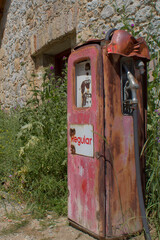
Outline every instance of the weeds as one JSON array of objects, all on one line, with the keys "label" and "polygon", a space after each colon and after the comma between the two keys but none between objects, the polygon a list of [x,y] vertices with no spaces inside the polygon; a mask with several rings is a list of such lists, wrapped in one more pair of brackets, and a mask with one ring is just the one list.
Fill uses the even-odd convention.
[{"label": "weeds", "polygon": [[6,183],[5,187],[7,188],[7,183],[8,185],[12,177],[14,170],[17,165],[18,155],[17,148],[18,150],[19,145],[18,141],[16,139],[16,135],[18,131],[19,127],[18,116],[12,110],[9,115],[4,112],[4,110],[0,110],[0,180],[1,184],[2,184]]},{"label": "weeds", "polygon": [[[2,149],[5,148],[0,156],[1,172],[2,170],[1,180],[6,188],[6,190],[13,190],[21,199],[31,203],[35,202],[38,204],[32,212],[43,212],[43,209],[54,210],[60,214],[66,213],[67,193],[67,132],[67,106],[67,73],[65,69],[61,77],[55,79],[53,66],[45,69],[42,85],[40,88],[34,85],[34,81],[30,82],[32,89],[32,95],[26,106],[18,111],[14,111],[14,115],[7,116],[1,111],[3,118],[0,126],[3,130],[0,136],[4,139]],[[8,131],[13,138],[14,135],[14,140],[11,139],[11,143],[13,142],[11,149],[11,153],[7,151],[8,143],[6,140],[7,138],[7,133]],[[9,125],[14,117],[15,115],[15,120],[12,125]],[[2,166],[8,163],[6,167]],[[6,152],[9,153],[5,155]]]},{"label": "weeds", "polygon": [[[159,74],[160,66],[160,60],[159,56],[160,52],[158,49],[160,47],[160,43],[154,42],[156,47],[157,51],[152,52],[151,57],[155,64],[154,69],[152,73],[153,81],[148,81],[148,126],[147,124],[148,131],[148,135],[149,139],[146,150],[146,158],[147,156],[146,167],[147,180],[146,189],[146,197],[147,207],[148,213],[150,217],[150,222],[156,227],[157,231],[157,235],[160,237],[160,195],[160,158],[159,154],[160,150],[160,117],[159,119],[160,113],[160,78]],[[151,42],[153,43],[153,38]]]}]

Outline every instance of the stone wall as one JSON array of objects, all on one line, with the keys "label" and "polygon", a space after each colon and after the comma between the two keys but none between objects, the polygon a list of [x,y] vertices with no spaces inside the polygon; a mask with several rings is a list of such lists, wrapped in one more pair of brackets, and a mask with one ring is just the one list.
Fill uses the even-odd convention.
[{"label": "stone wall", "polygon": [[[145,0],[70,0],[6,0],[3,15],[0,21],[0,102],[3,108],[7,108],[14,107],[18,105],[22,106],[25,102],[28,94],[28,80],[31,79],[31,74],[35,71],[38,75],[37,81],[39,81],[43,64],[43,56],[46,55],[49,59],[56,54],[61,52],[91,38],[103,38],[109,29],[114,27],[119,28],[123,27],[125,20],[124,9],[130,20],[129,24],[134,24],[136,30],[140,30],[140,35],[145,36],[149,31],[149,34],[160,34],[159,30],[160,24],[160,0],[155,1]],[[36,61],[40,63],[36,68]]]}]

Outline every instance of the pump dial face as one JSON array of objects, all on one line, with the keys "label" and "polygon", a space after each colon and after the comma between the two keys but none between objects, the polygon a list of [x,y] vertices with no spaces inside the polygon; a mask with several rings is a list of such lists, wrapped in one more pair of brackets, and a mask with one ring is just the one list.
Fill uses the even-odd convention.
[{"label": "pump dial face", "polygon": [[91,107],[92,103],[92,94],[91,77],[91,67],[90,60],[85,60],[87,61],[83,61],[76,64],[75,68],[76,92],[76,106],[79,108]]}]

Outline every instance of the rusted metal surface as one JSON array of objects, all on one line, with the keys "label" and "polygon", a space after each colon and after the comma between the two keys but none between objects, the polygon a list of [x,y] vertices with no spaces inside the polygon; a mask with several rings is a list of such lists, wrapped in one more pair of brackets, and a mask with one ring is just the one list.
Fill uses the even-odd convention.
[{"label": "rusted metal surface", "polygon": [[[101,236],[105,236],[105,201],[104,160],[96,158],[96,152],[103,156],[104,152],[104,143],[103,138],[104,134],[103,101],[103,88],[102,65],[102,58],[100,45],[92,44],[89,46],[84,46],[80,49],[78,49],[70,55],[68,65],[68,145],[68,187],[69,191],[68,204],[68,218],[73,222],[85,229],[87,229],[94,234]],[[85,72],[83,69],[77,72],[77,66],[85,67]],[[87,102],[84,98],[87,96],[91,99]],[[79,151],[80,147],[82,151],[81,156]],[[77,93],[79,94],[77,100]],[[86,63],[90,63],[87,66]],[[86,94],[91,94],[90,96]],[[76,76],[77,73],[78,78]]]},{"label": "rusted metal surface", "polygon": [[[142,230],[142,224],[137,191],[136,180],[134,145],[133,128],[133,116],[126,116],[122,115],[121,100],[120,66],[120,61],[114,61],[114,56],[107,57],[106,52],[106,48],[103,48],[104,79],[105,103],[105,135],[106,139],[105,156],[107,163],[106,170],[107,168],[106,179],[106,237],[119,237],[126,234],[130,234]],[[141,87],[137,90],[139,111],[139,132],[140,152],[144,141],[144,115],[143,100],[142,89]],[[142,79],[138,79],[138,76],[136,72],[136,77],[140,86],[142,86]]]},{"label": "rusted metal surface", "polygon": [[116,54],[129,57],[138,57],[150,60],[149,51],[149,50],[145,41],[142,37],[137,39],[136,39],[130,34],[127,31],[123,30],[117,30],[115,31],[114,32],[111,41],[107,46],[107,53],[110,54]]},{"label": "rusted metal surface", "polygon": [[[121,76],[120,63],[122,56],[114,54],[108,54],[107,50],[108,46],[92,40],[89,45],[85,44],[73,51],[69,58],[68,67],[68,187],[69,191],[68,206],[68,216],[72,224],[100,239],[120,239],[130,234],[138,232],[142,230],[142,223],[137,190],[135,162],[133,120],[132,113],[122,113],[123,106],[122,102],[121,85]],[[140,75],[136,65],[137,56],[131,61],[128,59],[127,67],[133,62],[133,72],[135,76],[135,80],[139,87],[137,91],[138,105],[139,145],[141,152],[146,136],[146,120],[145,116],[147,107],[146,102],[146,74]],[[142,181],[144,184],[144,158],[142,155],[141,159]]]}]

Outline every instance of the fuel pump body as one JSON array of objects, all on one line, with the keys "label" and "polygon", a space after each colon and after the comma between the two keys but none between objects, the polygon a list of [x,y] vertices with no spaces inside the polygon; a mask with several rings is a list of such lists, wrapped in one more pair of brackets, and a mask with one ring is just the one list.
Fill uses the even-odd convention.
[{"label": "fuel pump body", "polygon": [[[140,57],[131,59],[123,56],[112,54],[107,54],[108,41],[92,40],[75,49],[70,55],[68,63],[68,188],[69,192],[68,203],[68,217],[71,224],[91,234],[99,239],[119,239],[142,230],[142,223],[138,197],[136,179],[133,122],[132,114],[127,114],[123,111],[122,94],[123,83],[125,76],[122,67],[123,63],[128,64],[129,69],[133,72],[139,88],[137,91],[138,105],[139,146],[140,152],[146,137],[146,120],[145,116],[146,112],[146,74],[140,75],[135,63]],[[142,180],[144,183],[144,159],[142,156],[141,163]],[[146,63],[143,58],[145,67],[146,69]]]},{"label": "fuel pump body", "polygon": [[[104,76],[105,111],[105,137],[108,144],[105,148],[105,157],[107,162],[106,169],[106,236],[110,237],[113,236],[119,237],[122,235],[134,233],[142,230],[142,223],[137,190],[136,179],[134,144],[134,139],[133,118],[131,115],[127,115],[122,112],[121,80],[120,69],[120,64],[121,58],[116,62],[112,56],[106,56],[106,52],[104,47],[103,52]],[[138,79],[138,83],[140,87],[138,90],[139,114],[139,135],[140,151],[145,141],[145,118],[146,106],[145,102],[146,86],[145,80],[139,75],[135,68],[135,78]],[[141,174],[144,184],[144,159],[141,157]],[[135,65],[133,61],[133,68]]]},{"label": "fuel pump body", "polygon": [[[104,236],[105,201],[104,168],[104,160],[97,159],[95,152],[98,152],[104,155],[104,143],[103,139],[104,133],[104,118],[103,113],[104,109],[103,104],[103,89],[102,58],[100,45],[95,44],[91,44],[78,49],[71,54],[68,63],[68,105],[68,188],[69,192],[68,205],[68,218],[73,222],[98,236]],[[85,98],[88,90],[89,100],[86,107],[84,98]],[[91,84],[91,89],[87,84]],[[92,102],[90,102],[90,98],[91,96]]]}]

